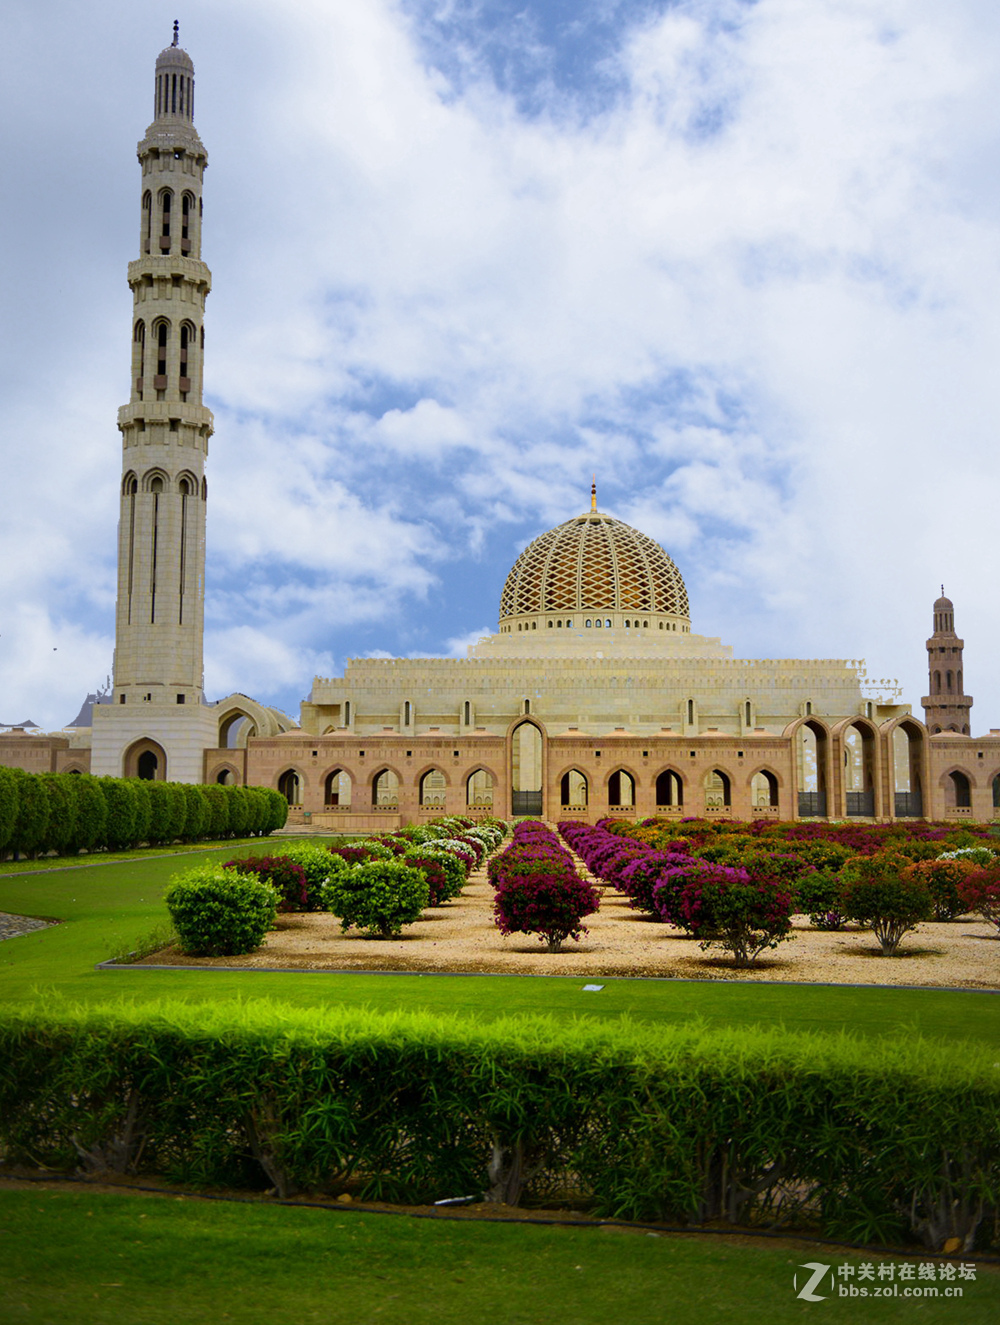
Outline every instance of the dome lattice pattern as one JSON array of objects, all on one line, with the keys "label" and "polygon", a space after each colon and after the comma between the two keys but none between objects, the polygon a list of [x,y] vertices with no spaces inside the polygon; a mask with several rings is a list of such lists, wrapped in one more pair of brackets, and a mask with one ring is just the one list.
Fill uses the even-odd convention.
[{"label": "dome lattice pattern", "polygon": [[603,513],[591,512],[563,523],[533,541],[518,558],[508,576],[501,599],[499,619],[549,612],[627,611],[669,614],[689,619],[689,606],[685,585],[676,564],[654,540],[630,526]]}]

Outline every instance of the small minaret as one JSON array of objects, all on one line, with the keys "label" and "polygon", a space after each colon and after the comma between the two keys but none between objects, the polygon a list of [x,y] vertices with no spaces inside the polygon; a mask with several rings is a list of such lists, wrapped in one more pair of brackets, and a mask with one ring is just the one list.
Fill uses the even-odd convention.
[{"label": "small minaret", "polygon": [[926,642],[929,670],[929,694],[922,699],[927,727],[931,734],[943,732],[970,736],[969,716],[974,699],[964,693],[963,653],[964,641],[956,635],[954,627],[954,609],[952,601],[944,596],[944,588],[942,584],[942,595],[934,604],[933,613],[934,633]]},{"label": "small minaret", "polygon": [[128,265],[128,282],[133,294],[131,398],[117,416],[123,444],[113,704],[117,705],[198,705],[202,701],[205,530],[207,490],[203,471],[214,420],[202,403],[203,315],[212,275],[201,259],[202,184],[208,156],[193,125],[194,69],[189,55],[179,47],[176,22],[172,44],[156,58],[153,120],[137,150],[142,173],[139,258]]}]

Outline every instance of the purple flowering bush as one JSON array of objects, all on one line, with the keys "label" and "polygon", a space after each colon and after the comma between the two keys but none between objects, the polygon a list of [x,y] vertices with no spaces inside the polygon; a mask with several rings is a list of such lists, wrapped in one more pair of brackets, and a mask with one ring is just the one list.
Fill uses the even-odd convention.
[{"label": "purple flowering bush", "polygon": [[599,892],[577,874],[572,858],[552,832],[543,825],[525,823],[515,827],[513,843],[491,862],[487,872],[495,888],[494,917],[498,929],[504,936],[517,932],[535,934],[546,943],[549,951],[558,952],[567,937],[577,941],[586,930],[582,923],[583,917],[596,911],[599,905]]}]

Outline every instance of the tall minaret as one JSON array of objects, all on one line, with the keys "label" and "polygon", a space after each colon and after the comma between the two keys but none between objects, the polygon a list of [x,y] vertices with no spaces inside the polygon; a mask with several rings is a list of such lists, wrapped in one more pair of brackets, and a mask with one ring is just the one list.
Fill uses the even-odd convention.
[{"label": "tall minaret", "polygon": [[929,695],[922,698],[927,728],[931,734],[942,732],[970,735],[969,716],[974,699],[964,693],[963,657],[964,641],[956,635],[954,627],[954,609],[952,601],[945,596],[942,584],[942,596],[934,602],[933,613],[934,634],[926,641],[929,670]]},{"label": "tall minaret", "polygon": [[197,705],[202,701],[205,531],[207,490],[203,471],[214,420],[202,403],[204,334],[203,314],[212,276],[201,258],[202,184],[208,156],[193,125],[194,75],[192,59],[179,47],[176,21],[172,44],[158,55],[155,70],[154,119],[137,149],[142,171],[140,254],[128,267],[128,281],[133,294],[131,399],[118,413],[123,449],[113,704],[130,706]]}]

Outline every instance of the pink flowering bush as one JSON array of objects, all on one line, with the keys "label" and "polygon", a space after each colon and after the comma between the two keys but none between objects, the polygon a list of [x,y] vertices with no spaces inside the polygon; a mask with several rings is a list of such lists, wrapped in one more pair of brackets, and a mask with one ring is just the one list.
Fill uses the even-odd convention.
[{"label": "pink flowering bush", "polygon": [[964,910],[978,915],[985,921],[1000,927],[1000,858],[995,863],[976,869],[968,874],[959,885],[959,893]]}]

